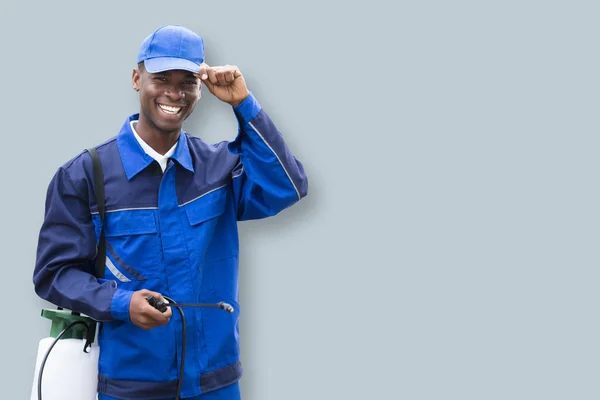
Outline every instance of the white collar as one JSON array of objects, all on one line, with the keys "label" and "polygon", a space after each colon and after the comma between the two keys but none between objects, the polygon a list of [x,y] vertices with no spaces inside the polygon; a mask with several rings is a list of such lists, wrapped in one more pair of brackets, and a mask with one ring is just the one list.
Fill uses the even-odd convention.
[{"label": "white collar", "polygon": [[169,158],[173,155],[177,146],[177,143],[174,144],[168,152],[162,155],[157,152],[144,141],[137,133],[134,126],[135,121],[131,121],[130,124],[133,133],[140,145],[146,153],[159,163],[163,172],[166,170],[167,163]]}]

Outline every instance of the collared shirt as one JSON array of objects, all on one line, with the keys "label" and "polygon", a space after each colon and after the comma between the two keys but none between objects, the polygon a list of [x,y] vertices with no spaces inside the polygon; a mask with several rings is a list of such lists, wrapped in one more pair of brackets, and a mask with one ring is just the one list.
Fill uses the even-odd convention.
[{"label": "collared shirt", "polygon": [[163,172],[166,170],[167,164],[168,159],[174,154],[177,144],[173,145],[169,151],[163,155],[160,154],[156,151],[141,138],[138,134],[135,128],[137,124],[135,121],[131,121],[130,126],[133,133],[138,142],[144,151],[155,160],[158,162]]}]

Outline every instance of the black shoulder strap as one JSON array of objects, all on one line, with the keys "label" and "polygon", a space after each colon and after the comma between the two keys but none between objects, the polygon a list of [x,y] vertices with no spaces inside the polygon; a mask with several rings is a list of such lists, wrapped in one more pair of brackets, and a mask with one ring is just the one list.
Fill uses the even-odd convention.
[{"label": "black shoulder strap", "polygon": [[98,209],[101,222],[101,229],[96,262],[96,276],[99,278],[104,278],[104,273],[106,253],[106,247],[104,230],[105,222],[105,205],[104,182],[102,167],[99,157],[95,148],[89,148],[87,150],[91,156],[93,168],[95,188]]}]

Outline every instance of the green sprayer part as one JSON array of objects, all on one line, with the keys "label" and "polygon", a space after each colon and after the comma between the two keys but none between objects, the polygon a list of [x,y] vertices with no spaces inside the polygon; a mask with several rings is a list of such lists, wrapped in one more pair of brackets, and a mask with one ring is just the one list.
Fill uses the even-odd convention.
[{"label": "green sprayer part", "polygon": [[[95,337],[96,324],[95,320],[87,316],[78,314],[71,311],[65,310],[42,309],[41,316],[49,319],[52,321],[50,333],[50,336],[55,338],[71,323],[75,321],[84,321],[92,331],[92,337]],[[75,339],[86,339],[86,329],[83,325],[79,324],[74,326],[62,336],[62,339],[74,338]]]}]

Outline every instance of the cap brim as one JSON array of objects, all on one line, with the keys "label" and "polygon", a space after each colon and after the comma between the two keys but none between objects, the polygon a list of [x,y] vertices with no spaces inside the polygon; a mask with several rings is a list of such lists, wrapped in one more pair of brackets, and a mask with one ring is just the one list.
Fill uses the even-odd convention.
[{"label": "cap brim", "polygon": [[148,59],[144,61],[144,65],[147,71],[151,73],[156,73],[165,71],[170,70],[184,70],[189,71],[195,73],[199,73],[200,65],[185,59],[169,57],[159,57],[157,58]]}]

